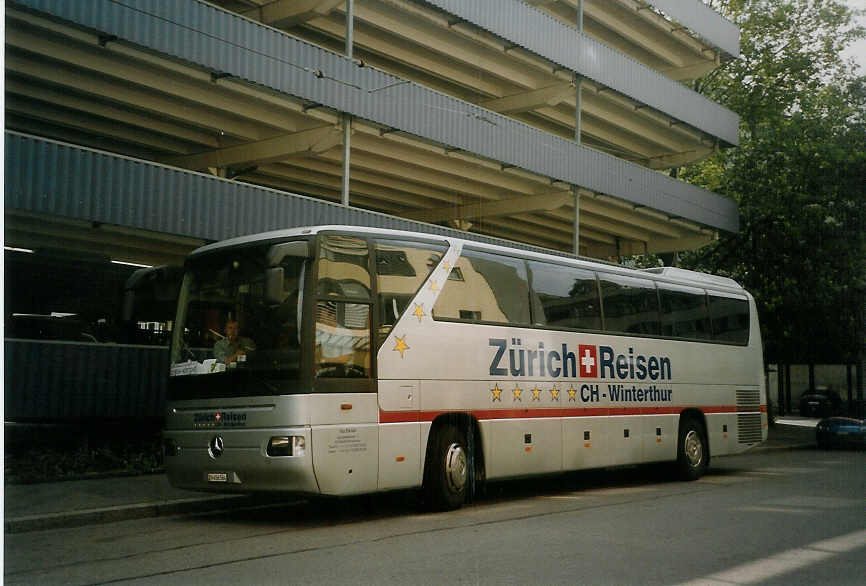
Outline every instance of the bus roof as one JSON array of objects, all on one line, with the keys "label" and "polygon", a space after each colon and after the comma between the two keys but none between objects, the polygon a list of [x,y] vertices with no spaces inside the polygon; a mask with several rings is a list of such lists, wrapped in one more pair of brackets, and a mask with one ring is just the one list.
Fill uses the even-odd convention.
[{"label": "bus roof", "polygon": [[602,260],[576,256],[551,250],[549,254],[541,252],[482,242],[446,235],[361,226],[339,225],[320,225],[277,230],[237,237],[210,244],[197,249],[190,254],[191,258],[221,249],[267,241],[303,236],[310,236],[324,232],[351,232],[359,234],[374,234],[392,237],[446,241],[450,243],[461,243],[477,249],[487,250],[530,259],[551,261],[611,273],[633,276],[640,276],[662,281],[705,287],[743,291],[743,287],[733,279],[675,267],[663,267],[643,269],[634,269]]}]

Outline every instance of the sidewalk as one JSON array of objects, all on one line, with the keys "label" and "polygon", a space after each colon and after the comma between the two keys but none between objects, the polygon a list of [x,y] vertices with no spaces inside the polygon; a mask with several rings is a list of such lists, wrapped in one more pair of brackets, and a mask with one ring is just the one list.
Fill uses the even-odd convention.
[{"label": "sidewalk", "polygon": [[[147,475],[67,481],[37,484],[5,486],[4,511],[4,528],[6,533],[16,533],[63,527],[71,527],[148,517],[232,509],[274,502],[274,497],[211,494],[188,491],[172,488],[164,474]],[[769,450],[792,449],[814,445],[814,425],[817,420],[802,420],[798,418],[786,418],[770,428],[768,441],[752,451],[757,452]],[[291,500],[282,495],[281,502]]]},{"label": "sidewalk", "polygon": [[253,505],[261,500],[250,496],[201,493],[176,489],[170,486],[165,474],[131,476],[64,481],[50,483],[6,485],[4,492],[4,529],[7,534],[62,527],[70,527],[147,517],[218,510]]},{"label": "sidewalk", "polygon": [[816,447],[815,428],[819,420],[818,419],[795,416],[780,416],[775,418],[775,425],[770,427],[767,441],[753,449],[748,453],[756,453],[761,451],[779,449],[793,449],[805,447]]}]

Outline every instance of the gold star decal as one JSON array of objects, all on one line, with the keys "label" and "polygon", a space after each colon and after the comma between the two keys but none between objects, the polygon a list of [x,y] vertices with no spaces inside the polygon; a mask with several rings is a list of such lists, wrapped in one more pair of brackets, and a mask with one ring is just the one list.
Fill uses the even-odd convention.
[{"label": "gold star decal", "polygon": [[492,402],[496,402],[497,401],[501,402],[501,395],[502,389],[498,388],[498,382],[492,390],[491,388],[492,398]]},{"label": "gold star decal", "polygon": [[532,397],[532,401],[540,401],[540,399],[541,389],[536,386],[532,390],[531,388]]},{"label": "gold star decal", "polygon": [[513,394],[513,401],[521,401],[522,403],[521,393],[524,391],[518,387],[512,390]]},{"label": "gold star decal", "polygon": [[577,391],[572,387],[570,387],[567,391],[567,392],[569,396],[569,401],[576,401],[576,393]]},{"label": "gold star decal", "polygon": [[404,352],[410,348],[405,341],[405,335],[402,337],[396,337],[396,342],[395,346],[392,350],[400,352],[402,359],[404,356]]},{"label": "gold star decal", "polygon": [[430,283],[430,285],[429,289],[434,292],[439,290],[439,288],[436,280],[432,280]]},{"label": "gold star decal", "polygon": [[559,398],[560,390],[554,386],[550,391],[551,395],[551,399],[555,401],[559,401]]},{"label": "gold star decal", "polygon": [[426,315],[423,310],[423,304],[415,304],[415,309],[413,313],[418,319],[419,323],[422,321],[422,317],[426,316]]},{"label": "gold star decal", "polygon": [[449,262],[448,261],[444,261],[441,266],[445,269],[446,273],[449,271],[450,271],[451,266]]}]

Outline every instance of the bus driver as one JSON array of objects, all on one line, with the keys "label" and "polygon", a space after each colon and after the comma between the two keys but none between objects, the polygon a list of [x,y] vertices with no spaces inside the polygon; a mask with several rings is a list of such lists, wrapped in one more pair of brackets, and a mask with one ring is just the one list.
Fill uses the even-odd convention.
[{"label": "bus driver", "polygon": [[230,318],[226,323],[225,330],[225,337],[219,340],[215,343],[213,351],[215,359],[228,365],[242,357],[241,361],[245,360],[246,353],[256,350],[256,346],[254,340],[239,335],[239,321]]}]

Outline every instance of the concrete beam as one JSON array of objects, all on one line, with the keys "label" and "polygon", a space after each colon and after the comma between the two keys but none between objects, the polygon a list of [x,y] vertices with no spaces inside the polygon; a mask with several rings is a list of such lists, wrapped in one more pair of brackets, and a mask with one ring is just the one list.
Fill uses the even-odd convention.
[{"label": "concrete beam", "polygon": [[269,3],[241,12],[245,16],[276,27],[290,27],[317,17],[326,16],[338,6],[345,3],[345,0],[276,0]]},{"label": "concrete beam", "polygon": [[406,213],[407,218],[431,223],[447,220],[459,220],[463,219],[513,215],[514,214],[554,210],[564,206],[574,198],[568,191],[552,194],[478,203]]},{"label": "concrete beam", "polygon": [[718,239],[718,233],[712,232],[675,239],[655,239],[648,242],[647,247],[648,252],[655,253],[675,252],[698,249]]},{"label": "concrete beam", "polygon": [[215,133],[203,131],[174,123],[170,119],[152,116],[125,108],[118,107],[96,101],[78,94],[30,84],[17,79],[7,77],[5,87],[8,96],[17,96],[25,99],[32,104],[35,101],[48,103],[53,105],[78,111],[102,118],[106,118],[123,124],[161,133],[212,148],[218,148],[220,145]]},{"label": "concrete beam", "polygon": [[7,49],[13,47],[60,63],[74,71],[89,70],[103,77],[115,78],[125,85],[135,84],[144,88],[159,88],[163,93],[201,104],[208,108],[224,111],[232,116],[238,116],[257,121],[261,124],[292,131],[297,130],[297,115],[281,112],[276,116],[274,109],[253,101],[240,101],[228,91],[215,91],[215,84],[210,81],[204,81],[204,73],[200,73],[201,79],[194,79],[190,75],[177,73],[124,56],[98,48],[86,48],[32,35],[21,30],[7,27],[6,34]]},{"label": "concrete beam", "polygon": [[197,170],[213,167],[220,168],[241,164],[264,163],[278,161],[299,153],[318,154],[331,149],[341,144],[343,139],[341,130],[332,126],[325,126],[253,142],[195,154],[168,158],[163,162],[172,165]]},{"label": "concrete beam", "polygon": [[532,110],[545,106],[555,106],[573,95],[576,87],[571,83],[562,83],[538,89],[483,102],[479,104],[492,111],[507,114]]}]

